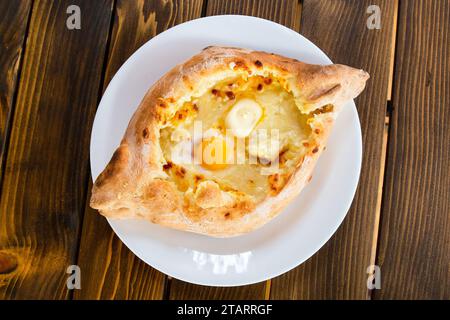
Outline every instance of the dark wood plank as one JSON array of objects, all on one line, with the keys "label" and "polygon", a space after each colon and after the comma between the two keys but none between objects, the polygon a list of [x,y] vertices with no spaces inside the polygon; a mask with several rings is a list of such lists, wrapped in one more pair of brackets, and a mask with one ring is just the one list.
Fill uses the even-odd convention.
[{"label": "dark wood plank", "polygon": [[142,45],[156,35],[178,24],[201,17],[203,0],[139,0],[135,1],[117,0],[112,40],[109,55],[105,83],[105,88],[120,66]]},{"label": "dark wood plank", "polygon": [[[231,1],[219,0],[208,0],[207,15],[232,14],[252,15],[271,20],[284,25],[293,29],[298,29],[300,18],[300,3],[296,0],[277,1],[265,0],[260,1],[256,0]],[[263,299],[268,298],[268,293],[270,289],[270,281],[247,286],[235,287],[214,287],[200,286],[173,279],[170,288],[170,299]]]},{"label": "dark wood plank", "polygon": [[207,11],[207,15],[237,14],[240,15],[250,15],[274,21],[297,31],[299,31],[301,3],[297,0],[208,0]]},{"label": "dark wood plank", "polygon": [[[363,160],[359,186],[351,208],[344,222],[329,242],[317,253],[305,263],[292,271],[272,280],[271,298],[276,299],[366,299],[368,295],[366,283],[367,279],[366,269],[373,261],[378,222],[377,203],[381,164],[386,104],[386,94],[388,90],[389,66],[392,42],[392,32],[395,8],[395,1],[389,0],[352,0],[348,1],[326,0],[321,1],[304,0],[302,10],[301,32],[325,51],[335,63],[341,63],[364,69],[370,73],[371,77],[365,90],[356,102],[361,123],[363,139]],[[370,30],[366,27],[367,7],[373,4],[380,5],[382,17],[382,30]]]},{"label": "dark wood plank", "polygon": [[[10,269],[0,273],[0,299],[44,298],[48,299],[69,297],[69,291],[66,286],[67,267],[75,263],[81,217],[83,213],[88,173],[87,167],[89,136],[99,90],[101,70],[105,53],[113,1],[105,0],[56,0],[36,1],[33,7],[17,101],[6,165],[0,204],[0,263],[9,262]],[[66,26],[66,8],[74,3],[82,8],[82,30],[68,30]]]},{"label": "dark wood plank", "polygon": [[399,15],[399,29],[393,97],[394,107],[392,114],[386,178],[380,234],[380,242],[378,260],[381,271],[381,290],[375,290],[374,299],[450,299],[450,130],[450,0],[435,0],[433,1],[401,1]]},{"label": "dark wood plank", "polygon": [[266,282],[251,285],[235,287],[216,287],[195,285],[174,279],[173,278],[170,289],[170,299],[175,300],[183,299],[204,300],[210,299],[239,300],[254,300],[256,299],[261,300],[265,298],[265,290]]},{"label": "dark wood plank", "polygon": [[[114,234],[106,220],[95,211],[87,206],[83,226],[82,238],[80,247],[79,264],[84,273],[83,282],[83,289],[75,292],[74,299],[162,299],[164,292],[164,284],[166,276],[147,265],[134,255]],[[118,0],[116,7],[115,17],[104,87],[105,88],[118,69],[132,53],[148,40],[164,30],[182,22],[200,17],[202,6],[202,0],[153,1],[145,0],[136,1]]]},{"label": "dark wood plank", "polygon": [[[84,219],[78,264],[83,272],[82,285],[82,290],[76,290],[74,293],[74,299],[163,299],[164,285],[166,276],[146,264],[134,255],[118,238],[111,229],[107,222],[96,210],[92,209],[87,205]],[[129,2],[129,0],[123,0]]]},{"label": "dark wood plank", "polygon": [[3,166],[3,159],[5,144],[9,135],[7,130],[10,118],[13,112],[12,108],[14,95],[16,91],[17,78],[22,58],[24,42],[31,4],[31,0],[18,1],[0,0],[0,11],[2,14],[2,18],[0,22],[0,47],[2,51],[0,55],[0,73],[3,75],[0,78],[0,177],[2,176]]}]

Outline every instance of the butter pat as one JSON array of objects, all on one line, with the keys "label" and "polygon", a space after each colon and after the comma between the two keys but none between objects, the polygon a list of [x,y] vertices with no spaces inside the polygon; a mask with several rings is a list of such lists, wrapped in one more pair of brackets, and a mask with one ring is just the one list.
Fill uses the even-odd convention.
[{"label": "butter pat", "polygon": [[260,105],[255,101],[251,99],[245,98],[238,101],[232,108],[229,112],[225,120],[226,125],[228,129],[230,129],[233,135],[239,138],[243,138],[249,136],[252,131],[262,115],[262,109]]}]

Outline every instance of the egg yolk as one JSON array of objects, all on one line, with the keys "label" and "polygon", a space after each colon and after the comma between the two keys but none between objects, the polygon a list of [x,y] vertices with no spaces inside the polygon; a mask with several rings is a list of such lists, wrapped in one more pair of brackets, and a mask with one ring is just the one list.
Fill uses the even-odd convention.
[{"label": "egg yolk", "polygon": [[233,148],[224,138],[220,137],[210,137],[202,140],[198,145],[196,155],[201,156],[200,163],[203,168],[214,171],[223,169],[233,162],[233,156],[234,152]]}]

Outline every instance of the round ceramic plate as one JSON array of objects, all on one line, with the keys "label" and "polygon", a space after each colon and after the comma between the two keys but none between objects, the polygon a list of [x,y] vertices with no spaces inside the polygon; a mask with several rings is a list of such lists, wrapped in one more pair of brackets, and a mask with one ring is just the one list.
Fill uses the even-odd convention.
[{"label": "round ceramic plate", "polygon": [[[313,255],[332,235],[343,220],[349,208],[355,192],[359,176],[362,152],[361,130],[356,108],[353,102],[349,102],[337,119],[326,149],[315,168],[312,181],[292,203],[277,217],[261,228],[243,236],[221,239],[169,229],[140,220],[108,220],[114,231],[130,250],[149,265],[172,277],[196,284],[220,286],[232,286],[256,283],[279,275],[297,266]],[[227,15],[209,17],[191,21],[177,26],[153,38],[133,54],[120,69],[110,83],[100,103],[93,126],[90,151],[92,176],[96,178],[106,166],[123,135],[130,119],[145,94],[152,84],[173,67],[189,58],[207,46],[212,45],[241,47],[272,52],[309,63],[320,64],[331,64],[331,60],[315,45],[297,33],[281,25],[255,17]]]}]

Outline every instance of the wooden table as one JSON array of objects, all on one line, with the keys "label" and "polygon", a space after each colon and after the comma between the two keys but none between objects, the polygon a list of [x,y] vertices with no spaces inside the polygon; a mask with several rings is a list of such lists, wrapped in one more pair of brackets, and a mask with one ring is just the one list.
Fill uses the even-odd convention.
[{"label": "wooden table", "polygon": [[[450,0],[292,0],[274,1],[241,0],[0,0],[0,144],[1,148],[0,251],[0,299],[211,299],[439,299],[450,298],[450,42]],[[359,186],[350,211],[343,224],[329,242],[307,262],[286,274],[262,283],[234,288],[203,287],[169,278],[139,260],[115,236],[105,219],[87,206],[91,184],[89,165],[89,142],[93,119],[103,91],[119,67],[137,48],[157,34],[177,24],[199,17],[218,14],[240,14],[258,16],[280,23],[301,33],[322,48],[334,62],[347,64],[367,70],[372,75],[367,87],[356,102],[362,126],[364,153]],[[80,265],[82,290],[68,290],[66,285],[68,265]],[[74,4],[81,8],[81,30],[70,30],[66,27],[67,7]],[[381,289],[367,290],[367,267],[378,264],[381,274]],[[369,4],[381,7],[381,29],[370,29],[366,26]]]}]

